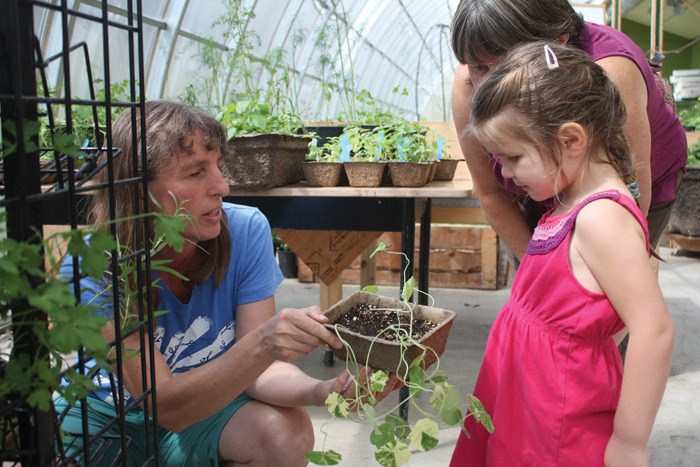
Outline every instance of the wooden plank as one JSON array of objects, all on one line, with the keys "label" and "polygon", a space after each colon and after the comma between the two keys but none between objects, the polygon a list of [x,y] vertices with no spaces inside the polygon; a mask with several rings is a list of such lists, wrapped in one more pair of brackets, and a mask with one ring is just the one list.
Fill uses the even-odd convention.
[{"label": "wooden plank", "polygon": [[673,233],[669,233],[669,237],[674,247],[684,250],[692,251],[696,252],[700,252],[700,237],[683,236],[679,234]]},{"label": "wooden plank", "polygon": [[488,228],[482,231],[482,241],[481,252],[482,266],[481,270],[482,282],[485,286],[489,286],[494,289],[496,289],[498,284],[498,237],[493,229]]},{"label": "wooden plank", "polygon": [[366,249],[369,244],[383,232],[340,231],[299,230],[275,230],[280,237],[313,272],[326,285],[332,284],[351,262]]},{"label": "wooden plank", "polygon": [[377,239],[374,239],[363,252],[361,256],[360,273],[360,281],[359,279],[360,287],[362,288],[368,285],[374,285],[376,282],[375,274],[376,270],[376,257],[370,257],[375,250],[378,244]]},{"label": "wooden plank", "polygon": [[437,224],[441,223],[448,224],[481,224],[488,225],[488,222],[481,208],[455,207],[434,206],[431,211],[431,216],[432,224]]}]

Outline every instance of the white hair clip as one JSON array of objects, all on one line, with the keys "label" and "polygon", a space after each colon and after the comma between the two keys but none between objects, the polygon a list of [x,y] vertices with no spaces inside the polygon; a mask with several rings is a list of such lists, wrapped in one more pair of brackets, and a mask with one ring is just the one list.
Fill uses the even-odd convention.
[{"label": "white hair clip", "polygon": [[550,47],[549,45],[545,45],[544,48],[544,53],[547,65],[549,69],[554,69],[559,67],[559,64],[556,56],[553,51]]}]

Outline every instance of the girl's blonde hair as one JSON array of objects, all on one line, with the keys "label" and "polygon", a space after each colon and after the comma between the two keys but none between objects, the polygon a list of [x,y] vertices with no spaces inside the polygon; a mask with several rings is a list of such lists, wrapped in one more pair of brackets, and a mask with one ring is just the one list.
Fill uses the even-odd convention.
[{"label": "girl's blonde hair", "polygon": [[[116,223],[116,236],[119,243],[131,252],[137,251],[137,231],[140,238],[144,238],[144,232],[140,231],[142,223],[137,218],[136,214],[143,211],[142,201],[143,197],[141,184],[123,182],[141,176],[136,168],[141,167],[145,160],[148,175],[147,180],[151,182],[170,169],[177,158],[190,156],[193,151],[193,136],[198,132],[202,133],[203,143],[207,150],[218,150],[225,157],[227,149],[226,131],[218,121],[203,110],[184,104],[161,100],[149,100],[144,105],[145,123],[145,155],[142,149],[142,128],[141,115],[138,109],[123,112],[115,122],[112,129],[112,146],[121,150],[121,154],[113,158],[112,171],[115,183],[113,190],[99,189],[92,197],[89,218],[93,224],[104,225],[111,220],[110,190],[113,201],[113,218],[126,220]],[[217,238],[201,243],[197,259],[190,269],[190,279],[193,283],[202,284],[214,273],[216,287],[221,283],[228,267],[230,252],[230,240],[225,215],[220,222],[221,232]],[[96,183],[108,183],[108,172],[105,168],[95,178]]]},{"label": "girl's blonde hair", "polygon": [[[521,45],[506,55],[500,64],[491,71],[477,89],[472,100],[470,125],[469,130],[480,142],[497,141],[503,138],[514,138],[530,143],[559,167],[561,162],[561,155],[556,144],[558,131],[563,124],[571,122],[581,125],[588,134],[589,142],[588,152],[591,157],[604,151],[608,158],[606,162],[612,165],[626,184],[635,183],[634,168],[623,126],[626,118],[626,110],[619,91],[600,66],[590,60],[585,53],[573,47],[549,42],[536,42]],[[508,119],[508,125],[502,124],[504,118]]]}]

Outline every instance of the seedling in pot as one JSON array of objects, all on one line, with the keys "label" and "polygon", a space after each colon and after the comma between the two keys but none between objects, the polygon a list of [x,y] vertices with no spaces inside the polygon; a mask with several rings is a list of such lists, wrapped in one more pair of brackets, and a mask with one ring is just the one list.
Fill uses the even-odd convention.
[{"label": "seedling in pot", "polygon": [[[409,461],[412,449],[427,452],[439,444],[439,427],[464,425],[465,417],[474,416],[489,432],[493,432],[492,421],[479,400],[471,394],[463,395],[440,370],[440,358],[449,329],[445,323],[430,323],[434,327],[417,335],[414,330],[426,324],[418,321],[430,310],[450,314],[449,322],[455,313],[429,307],[417,306],[409,302],[414,293],[425,293],[415,288],[413,278],[405,279],[400,301],[376,295],[377,287],[370,286],[357,293],[357,297],[367,297],[377,311],[385,315],[394,315],[396,319],[377,330],[375,335],[362,337],[365,343],[354,339],[360,335],[337,323],[330,324],[344,345],[343,352],[347,369],[354,375],[361,375],[363,365],[376,361],[374,355],[389,346],[393,357],[388,359],[380,358],[382,370],[375,367],[368,376],[352,377],[355,397],[349,398],[336,392],[327,397],[326,406],[332,418],[320,428],[326,438],[330,431],[325,429],[334,418],[351,418],[371,425],[370,442],[374,447],[375,460],[382,466],[401,466]],[[378,406],[379,398],[393,374],[398,378],[399,386],[407,387],[407,398],[386,410]],[[309,451],[306,458],[318,465],[336,465],[342,460],[342,456],[333,450]],[[419,416],[414,423],[395,414],[402,404],[408,404]],[[426,340],[441,327],[447,327],[442,344],[426,345]],[[389,251],[384,243],[380,243],[371,256],[377,253],[404,254]],[[429,408],[422,407],[416,400],[422,396],[428,397]],[[349,299],[353,300],[351,296],[325,312],[330,316],[338,311],[333,309]],[[432,305],[435,300],[428,295]]]}]

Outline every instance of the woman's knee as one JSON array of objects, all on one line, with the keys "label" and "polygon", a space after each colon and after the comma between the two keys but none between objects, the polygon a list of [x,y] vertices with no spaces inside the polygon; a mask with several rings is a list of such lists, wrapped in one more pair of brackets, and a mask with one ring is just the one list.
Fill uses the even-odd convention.
[{"label": "woman's knee", "polygon": [[220,456],[223,461],[232,460],[253,465],[306,465],[305,453],[314,447],[314,436],[313,427],[308,413],[302,408],[287,408],[270,405],[255,401],[248,404],[237,413],[229,422],[222,433],[219,446]]},{"label": "woman's knee", "polygon": [[263,432],[264,439],[264,444],[268,449],[271,448],[277,449],[283,456],[287,456],[292,452],[303,455],[306,451],[312,450],[314,446],[314,436],[313,427],[309,416],[305,409],[301,408],[289,408],[273,407],[268,415]]}]

